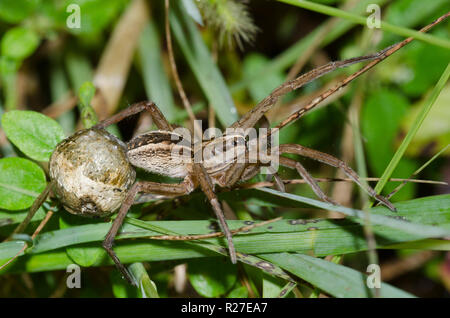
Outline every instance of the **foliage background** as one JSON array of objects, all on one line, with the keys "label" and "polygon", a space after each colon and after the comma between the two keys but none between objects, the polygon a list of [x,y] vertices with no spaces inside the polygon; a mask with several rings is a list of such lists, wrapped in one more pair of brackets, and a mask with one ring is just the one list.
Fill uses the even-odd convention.
[{"label": "foliage background", "polygon": [[[5,157],[29,157],[43,168],[35,171],[37,183],[24,182],[22,188],[38,194],[45,185],[44,170],[53,144],[80,128],[77,96],[86,80],[97,86],[97,93],[91,102],[99,118],[106,118],[134,102],[149,99],[155,101],[169,120],[180,125],[190,126],[170,73],[164,31],[164,1],[109,0],[107,5],[101,0],[79,1],[0,0],[1,76],[0,115],[13,110],[34,110],[56,119],[62,129],[51,130],[48,125],[33,119],[41,133],[47,127],[53,137],[57,131],[60,137],[48,142],[50,151],[44,154],[30,154],[29,148],[22,149],[0,128],[0,156]],[[223,128],[249,110],[275,87],[284,82],[293,66],[302,63],[305,71],[330,61],[371,53],[402,39],[400,35],[353,24],[350,20],[329,16],[279,1],[255,1],[247,2],[249,13],[258,29],[251,43],[220,45],[219,32],[204,21],[204,27],[194,23],[200,19],[190,1],[172,1],[171,24],[175,55],[182,82],[198,118],[211,125],[211,107],[215,110],[215,124]],[[332,154],[347,161],[360,172],[377,178],[382,175],[450,60],[450,49],[432,44],[414,41],[341,92],[338,97],[280,132],[280,143],[297,143]],[[276,296],[287,282],[246,265],[230,266],[225,258],[179,258],[168,255],[149,256],[154,261],[135,265],[135,272],[153,281],[160,297],[187,296],[227,297]],[[143,293],[126,285],[111,266],[83,267],[83,288],[74,291],[65,287],[66,273],[60,268],[41,268],[33,274],[33,259],[19,261],[9,270],[17,273],[0,275],[0,296],[5,297],[139,297]],[[411,249],[407,246],[399,249],[383,249],[377,251],[385,281],[416,296],[448,297],[450,288],[450,260],[448,247]],[[450,142],[450,87],[447,83],[395,170],[392,177],[407,178]],[[368,3],[378,3],[382,9],[382,20],[394,25],[417,30],[450,9],[450,4],[444,0],[350,1],[323,0],[314,2],[364,15]],[[243,220],[264,220],[280,215],[287,219],[337,217],[336,213],[298,203],[287,203],[278,197],[266,198],[264,192],[232,193],[225,199],[237,218]],[[211,218],[210,208],[202,195],[197,193],[180,201],[136,206],[131,215],[146,220],[203,220]],[[270,122],[277,123],[316,94],[359,68],[354,66],[333,73],[285,97],[277,109],[269,113]],[[303,279],[287,297],[328,295],[345,297],[357,294],[340,294],[331,287],[321,285],[319,270],[315,281],[312,272],[296,275]],[[350,183],[321,183],[323,189],[344,206],[360,208],[364,199]],[[448,185],[420,184],[409,183],[391,199],[400,202],[449,192]],[[449,148],[419,174],[417,178],[449,182],[450,178]],[[341,257],[333,253],[318,255],[364,273],[368,263],[367,252],[356,250]],[[125,141],[135,134],[149,129],[148,117],[144,115],[124,121],[111,130]],[[99,246],[99,242],[55,249],[79,263],[91,259]],[[20,219],[33,200],[33,195],[12,202],[13,207],[8,209],[4,195],[0,219]],[[93,223],[75,218],[60,209],[43,232]],[[67,5],[78,3],[81,9],[81,29],[66,28]],[[304,161],[307,167],[316,177],[343,177],[338,171],[312,161]],[[303,197],[314,197],[314,193],[305,185],[291,185],[287,192]],[[429,33],[437,38],[449,39],[450,22],[444,22]],[[2,160],[2,183],[8,183],[18,175]],[[0,236],[7,237],[14,225],[0,223]],[[383,189],[384,194],[390,193],[399,183],[390,182]],[[360,127],[362,146],[359,150],[354,134]],[[140,177],[155,180],[165,179],[138,171]],[[427,211],[423,206],[412,204],[418,216]],[[281,170],[285,178],[298,178],[292,171]],[[315,260],[298,258],[298,266]],[[190,245],[182,244],[177,248],[190,251]],[[449,215],[445,214],[443,225],[448,225]],[[240,22],[229,20],[227,25]]]}]

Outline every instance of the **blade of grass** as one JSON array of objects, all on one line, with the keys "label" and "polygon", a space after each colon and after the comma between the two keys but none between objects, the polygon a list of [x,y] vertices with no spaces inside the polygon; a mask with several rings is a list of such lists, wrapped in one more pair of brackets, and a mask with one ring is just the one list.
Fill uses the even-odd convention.
[{"label": "blade of grass", "polygon": [[[298,252],[321,256],[343,254],[366,250],[367,246],[362,226],[348,219],[334,220],[282,220],[259,228],[255,228],[248,234],[234,236],[236,248],[240,253],[253,254],[258,258],[261,253]],[[83,247],[98,247],[111,226],[107,222],[80,226],[44,233],[36,238],[32,249],[28,249],[26,255],[20,257],[8,270],[12,272],[23,271],[42,271],[65,268],[66,260],[57,255],[55,257],[61,260],[60,264],[50,257],[67,246],[76,245]],[[124,264],[143,261],[155,261],[217,256],[217,252],[209,251],[203,247],[178,241],[154,241],[141,239],[151,235],[161,235],[157,232],[143,229],[126,223],[114,249]],[[397,203],[398,212],[396,217],[415,223],[434,224],[450,229],[450,195],[442,195]],[[144,223],[184,235],[196,233],[205,234],[210,232],[212,223],[208,221],[148,221]],[[409,234],[386,226],[374,225],[373,229],[377,236],[378,247],[420,240],[420,235]],[[15,255],[23,245],[22,241],[0,243],[0,259],[7,259]],[[201,241],[221,250],[225,243],[221,237]],[[392,213],[383,207],[370,208],[373,217]],[[228,221],[231,229],[236,229],[248,224],[243,221]],[[112,264],[106,256],[100,257],[92,266]],[[142,238],[138,240],[123,240],[127,238]],[[448,246],[440,245],[445,250]],[[436,249],[441,247],[436,245]]]},{"label": "blade of grass", "polygon": [[[264,262],[260,258],[250,255],[240,253],[236,251],[237,260],[249,265],[254,266],[268,273],[282,278],[286,280],[291,281],[291,279],[284,271],[277,267],[272,264]],[[178,237],[179,233],[168,230],[161,227],[155,226],[143,221],[135,219],[127,219],[128,223],[147,229],[159,232],[159,233],[167,235],[174,235]],[[187,244],[201,246],[209,250],[214,251],[218,253],[223,255],[228,256],[228,253],[226,249],[220,246],[206,243],[202,243],[198,241],[186,241]]]},{"label": "blade of grass", "polygon": [[[350,268],[327,261],[322,259],[300,254],[277,253],[261,256],[265,259],[279,265],[286,270],[319,288],[323,291],[335,297],[351,297],[353,298],[370,297],[370,293],[366,283],[367,275]],[[386,283],[381,283],[380,297],[395,297],[393,298],[415,297],[410,294]]]},{"label": "blade of grass", "polygon": [[156,103],[170,123],[175,120],[178,110],[175,106],[168,77],[163,67],[163,62],[161,54],[161,46],[157,31],[153,21],[150,21],[143,30],[139,41],[138,54],[141,64],[142,75],[146,92],[149,99]]},{"label": "blade of grass", "polygon": [[186,12],[180,9],[178,1],[173,1],[170,13],[170,22],[173,34],[181,50],[192,70],[209,102],[216,112],[218,118],[222,125],[226,127],[230,125],[238,119],[235,106],[226,84],[216,64],[214,63],[210,53],[203,40],[195,24]]},{"label": "blade of grass", "polygon": [[[368,18],[332,7],[304,0],[277,0],[279,1],[313,11],[332,16],[341,18],[366,26],[367,20]],[[382,30],[394,33],[406,37],[413,37],[414,39],[445,48],[450,49],[450,41],[445,39],[441,39],[431,35],[423,33],[410,29],[398,26],[382,21],[381,20],[380,27]]]},{"label": "blade of grass", "polygon": [[[424,164],[420,167],[410,176],[411,178],[417,175],[423,170],[436,159],[444,152],[445,152],[450,145],[450,144],[446,144],[448,145],[443,148],[430,159]],[[405,180],[395,188],[390,194],[385,197],[388,199],[389,199],[399,191],[402,187],[408,183],[409,182]]]},{"label": "blade of grass", "polygon": [[448,251],[450,251],[450,242],[449,240],[427,239],[426,240],[422,240],[402,243],[390,245],[381,248],[386,249],[408,249],[425,250]]},{"label": "blade of grass", "polygon": [[404,139],[388,165],[376,186],[375,191],[379,194],[382,190],[385,185],[403,156],[407,148],[419,129],[440,93],[444,87],[450,75],[450,62],[446,68],[438,82],[429,96],[424,103],[424,105],[421,111],[416,118],[411,128]]},{"label": "blade of grass", "polygon": [[[374,224],[381,225],[396,229],[408,233],[426,237],[444,237],[450,235],[450,229],[434,226],[402,221],[385,215],[378,215],[374,213],[371,213],[371,222]],[[364,225],[365,214],[363,211],[340,206],[333,205],[329,203],[324,202],[296,195],[269,189],[262,188],[257,190],[270,193],[283,197],[289,198],[315,206],[323,209],[335,211],[343,213],[353,218],[357,222]]]},{"label": "blade of grass", "polygon": [[142,294],[142,298],[159,298],[155,283],[151,280],[146,270],[142,263],[133,263],[128,267],[131,273],[134,277]]}]

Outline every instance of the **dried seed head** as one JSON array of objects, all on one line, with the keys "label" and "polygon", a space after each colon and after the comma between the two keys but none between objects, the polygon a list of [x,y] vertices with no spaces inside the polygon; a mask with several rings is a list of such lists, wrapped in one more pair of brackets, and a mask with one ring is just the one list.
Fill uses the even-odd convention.
[{"label": "dried seed head", "polygon": [[233,39],[241,50],[243,47],[243,42],[252,43],[259,29],[254,23],[247,6],[244,1],[226,0],[197,0],[197,4],[207,24],[216,30],[219,34],[219,44],[223,46],[225,40],[229,46],[233,46]]},{"label": "dried seed head", "polygon": [[91,217],[102,217],[110,215],[119,208],[126,196],[128,190],[135,181],[135,172],[127,157],[125,144],[103,129],[86,129],[78,132],[58,144],[50,159],[49,168],[50,178],[55,181],[53,191],[62,203],[65,209],[71,213]]}]

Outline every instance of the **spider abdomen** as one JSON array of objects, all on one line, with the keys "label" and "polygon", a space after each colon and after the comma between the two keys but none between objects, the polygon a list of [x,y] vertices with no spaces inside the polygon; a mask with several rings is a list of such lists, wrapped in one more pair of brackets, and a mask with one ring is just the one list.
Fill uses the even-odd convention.
[{"label": "spider abdomen", "polygon": [[130,161],[133,166],[141,168],[149,172],[165,176],[176,178],[183,178],[192,172],[192,151],[190,145],[185,142],[181,135],[167,131],[152,131],[136,137],[127,143],[127,154]]}]

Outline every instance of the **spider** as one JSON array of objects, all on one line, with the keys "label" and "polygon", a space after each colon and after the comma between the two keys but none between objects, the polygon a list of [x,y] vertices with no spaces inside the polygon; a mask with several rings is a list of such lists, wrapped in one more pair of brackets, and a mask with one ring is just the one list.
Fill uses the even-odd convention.
[{"label": "spider", "polygon": [[[268,138],[280,129],[298,119],[325,99],[413,40],[408,38],[374,54],[333,62],[323,65],[279,86],[240,119],[230,126],[223,135],[193,143],[180,133],[166,119],[155,103],[149,101],[136,103],[115,115],[97,124],[87,131],[102,132],[108,126],[143,111],[148,111],[158,129],[135,137],[126,143],[123,149],[130,164],[150,172],[169,177],[182,179],[181,183],[161,183],[142,180],[127,184],[119,200],[120,209],[102,245],[124,277],[133,285],[133,280],[125,267],[120,261],[113,249],[114,240],[126,216],[138,193],[148,193],[168,198],[186,195],[199,188],[203,191],[210,203],[226,238],[231,261],[236,264],[236,255],[231,232],[226,223],[221,205],[215,192],[215,186],[224,187],[232,187],[238,182],[248,180],[258,174],[261,168],[268,165],[266,159],[272,160],[278,159],[280,165],[296,170],[318,197],[324,201],[335,204],[322,190],[300,162],[280,155],[285,154],[295,154],[313,159],[342,170],[353,181],[377,201],[395,212],[395,207],[385,198],[377,193],[369,186],[363,184],[355,171],[341,160],[325,153],[296,144],[283,144],[278,146],[277,150],[268,155],[259,148],[251,147],[249,137],[245,131],[256,126],[267,127],[268,123],[264,115],[277,101],[282,96],[336,69],[365,61],[371,62],[310,102],[304,107],[291,115],[263,136],[258,136],[259,140],[263,140],[268,149],[272,149]],[[450,12],[420,30],[425,33],[432,27],[450,16]],[[37,198],[30,211],[35,210],[48,194],[49,189]],[[272,175],[279,190],[284,191],[283,182],[273,170]],[[195,160],[197,153],[204,153],[206,149],[212,150],[200,161]],[[27,225],[25,220],[14,232],[19,232]],[[248,160],[254,153],[256,151],[256,162]],[[89,209],[95,213],[97,208],[94,203]],[[132,177],[134,182],[134,172],[125,169]]]}]

